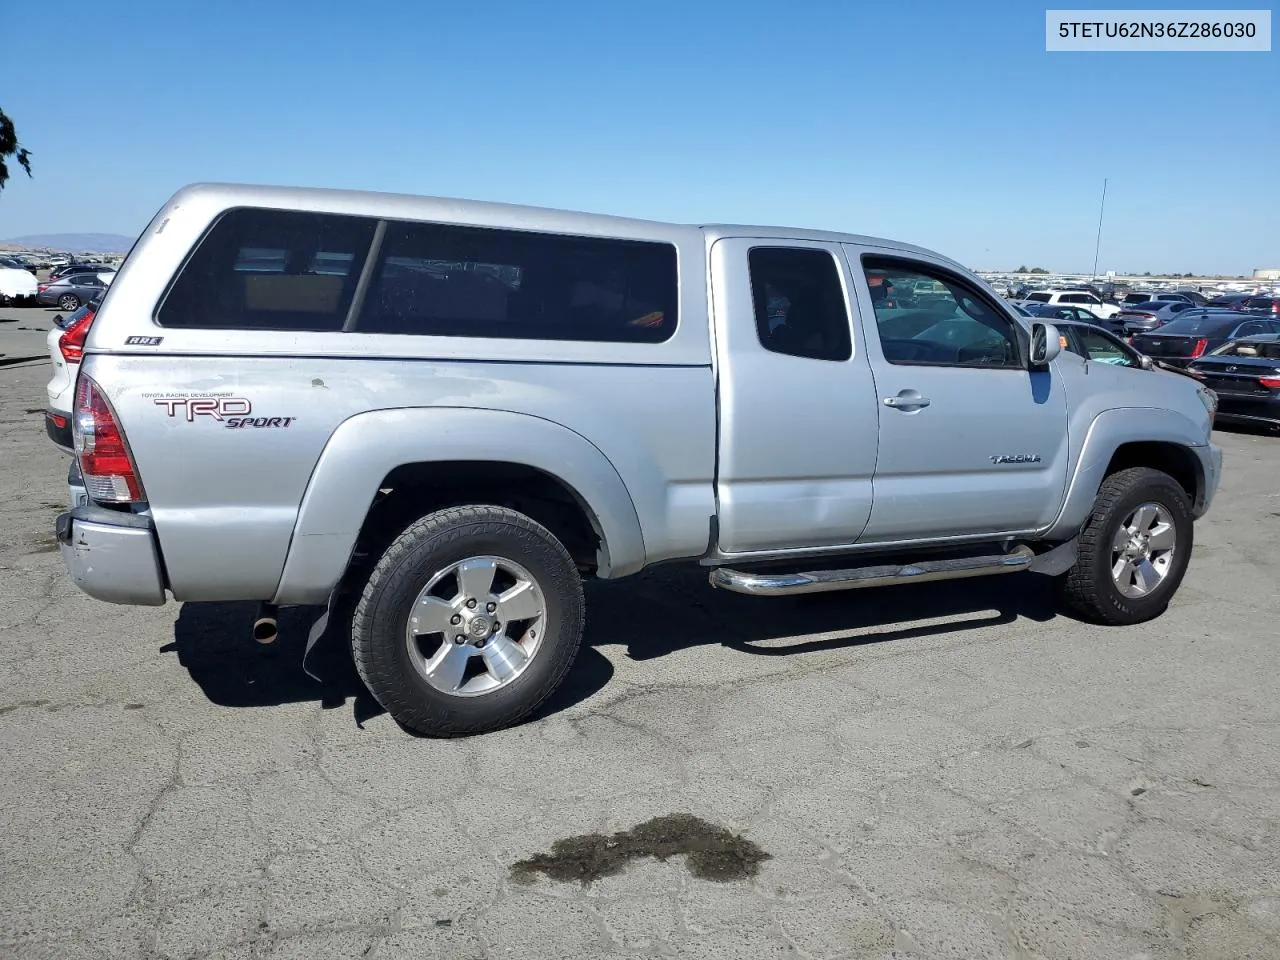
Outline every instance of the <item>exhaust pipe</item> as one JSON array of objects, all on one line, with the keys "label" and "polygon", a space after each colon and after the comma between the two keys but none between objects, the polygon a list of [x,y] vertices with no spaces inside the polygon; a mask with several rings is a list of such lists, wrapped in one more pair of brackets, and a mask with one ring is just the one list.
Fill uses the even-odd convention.
[{"label": "exhaust pipe", "polygon": [[274,643],[278,637],[277,619],[278,609],[275,604],[261,603],[259,609],[258,614],[253,625],[252,632],[253,639],[259,644],[268,645]]}]

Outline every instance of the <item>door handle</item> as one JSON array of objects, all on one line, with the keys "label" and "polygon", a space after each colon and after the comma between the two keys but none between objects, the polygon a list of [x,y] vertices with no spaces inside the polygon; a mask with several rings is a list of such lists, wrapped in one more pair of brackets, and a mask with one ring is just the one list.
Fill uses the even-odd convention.
[{"label": "door handle", "polygon": [[897,409],[909,410],[927,407],[932,402],[927,398],[923,397],[916,390],[903,390],[897,395],[883,398],[883,405]]}]

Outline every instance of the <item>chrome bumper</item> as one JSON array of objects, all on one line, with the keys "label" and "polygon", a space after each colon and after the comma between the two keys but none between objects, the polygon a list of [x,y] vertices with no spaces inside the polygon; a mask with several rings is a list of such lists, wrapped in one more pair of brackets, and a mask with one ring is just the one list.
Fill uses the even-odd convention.
[{"label": "chrome bumper", "polygon": [[166,602],[162,569],[151,520],[147,517],[108,510],[86,503],[59,515],[56,522],[56,532],[62,558],[75,584],[88,595],[103,601],[120,604],[159,606]]}]

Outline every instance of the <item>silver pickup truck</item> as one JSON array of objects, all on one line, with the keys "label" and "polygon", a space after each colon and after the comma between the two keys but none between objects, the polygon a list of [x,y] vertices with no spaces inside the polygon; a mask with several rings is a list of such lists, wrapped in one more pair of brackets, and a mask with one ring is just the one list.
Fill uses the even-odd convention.
[{"label": "silver pickup truck", "polygon": [[556,690],[576,656],[584,621],[583,578],[621,578],[666,561],[703,564],[714,587],[765,597],[1022,571],[1055,577],[1068,608],[1101,624],[1131,624],[1160,615],[1178,587],[1191,555],[1194,519],[1206,512],[1219,481],[1222,452],[1209,441],[1217,399],[1200,385],[1105,343],[1096,356],[1049,325],[1018,316],[961,265],[922,248],[868,237],[788,228],[670,224],[467,201],[304,189],[195,184],[176,193],[147,226],[88,325],[76,384],[73,480],[88,500],[57,519],[62,555],[74,581],[92,597],[121,604],[254,599],[263,605],[254,635],[273,640],[277,605],[326,605],[351,595],[351,651],[370,692],[404,726],[431,735],[470,734],[519,722]]}]

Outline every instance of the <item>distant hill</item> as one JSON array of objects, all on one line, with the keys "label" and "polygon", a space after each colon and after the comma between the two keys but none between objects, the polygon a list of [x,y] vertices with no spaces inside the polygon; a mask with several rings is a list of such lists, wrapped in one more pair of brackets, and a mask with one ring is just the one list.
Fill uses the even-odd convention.
[{"label": "distant hill", "polygon": [[15,238],[7,242],[12,245],[19,245],[30,248],[46,248],[59,251],[109,253],[127,253],[133,244],[135,238],[114,234],[92,233],[68,233],[64,234],[30,235]]}]

